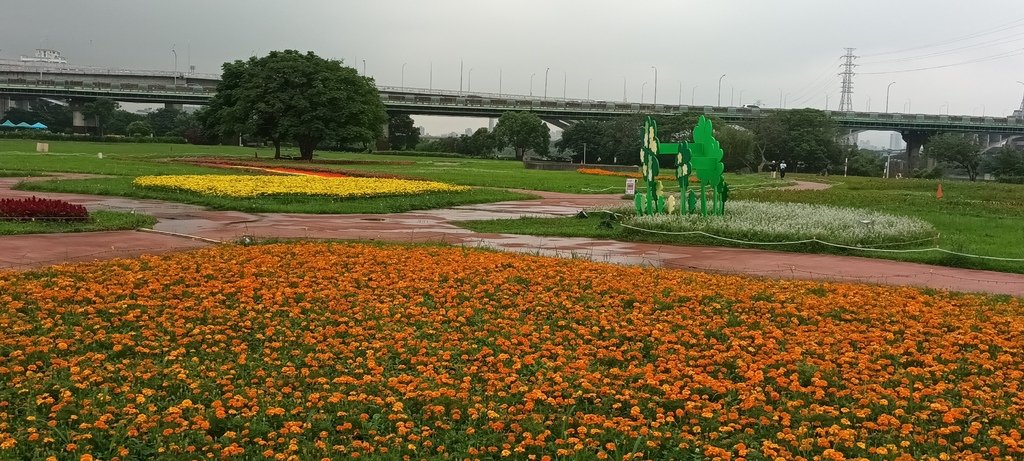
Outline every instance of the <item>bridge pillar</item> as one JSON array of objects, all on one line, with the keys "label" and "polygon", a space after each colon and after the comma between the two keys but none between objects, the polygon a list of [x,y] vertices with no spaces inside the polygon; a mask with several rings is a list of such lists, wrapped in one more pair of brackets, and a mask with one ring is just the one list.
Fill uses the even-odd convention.
[{"label": "bridge pillar", "polygon": [[8,98],[0,98],[0,119],[2,119],[4,115],[9,109],[13,107],[13,101]]},{"label": "bridge pillar", "polygon": [[922,148],[932,134],[924,131],[901,131],[903,139],[906,143],[907,165],[908,170],[912,170],[920,165],[920,156]]},{"label": "bridge pillar", "polygon": [[165,103],[164,107],[166,108],[164,109],[174,110],[179,112],[183,110],[183,104],[173,103]]},{"label": "bridge pillar", "polygon": [[74,133],[81,134],[92,134],[96,133],[98,128],[95,120],[85,116],[84,111],[85,101],[81,100],[71,100],[69,106],[72,112],[72,128]]}]

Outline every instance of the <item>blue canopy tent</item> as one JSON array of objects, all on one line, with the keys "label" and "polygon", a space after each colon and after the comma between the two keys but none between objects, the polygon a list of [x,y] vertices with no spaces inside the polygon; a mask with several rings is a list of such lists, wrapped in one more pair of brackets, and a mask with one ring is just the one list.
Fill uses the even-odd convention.
[{"label": "blue canopy tent", "polygon": [[25,122],[21,122],[15,125],[18,128],[31,128],[31,125],[30,125]]},{"label": "blue canopy tent", "polygon": [[40,122],[36,122],[30,126],[30,128],[44,130],[48,128],[48,127]]},{"label": "blue canopy tent", "polygon": [[0,127],[9,128],[15,128],[16,126],[14,123],[9,120],[7,120],[0,124]]}]

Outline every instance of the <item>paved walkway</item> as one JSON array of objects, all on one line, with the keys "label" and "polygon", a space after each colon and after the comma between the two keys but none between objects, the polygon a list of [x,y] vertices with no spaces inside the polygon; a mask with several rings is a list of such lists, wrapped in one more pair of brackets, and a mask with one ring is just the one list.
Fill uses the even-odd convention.
[{"label": "paved walkway", "polygon": [[[93,209],[131,210],[156,216],[159,220],[153,232],[129,231],[73,234],[51,234],[0,237],[0,268],[33,268],[61,262],[132,256],[190,249],[247,238],[295,238],[356,239],[403,242],[437,242],[566,257],[581,257],[613,263],[637,264],[774,277],[847,281],[927,287],[960,291],[997,293],[1024,296],[1024,275],[953,268],[867,258],[779,252],[761,250],[623,242],[580,238],[537,237],[506,234],[483,234],[457,227],[454,222],[466,220],[513,218],[521,216],[568,216],[586,207],[629,204],[616,195],[581,195],[540,192],[541,200],[460,206],[452,208],[383,215],[317,215],[213,211],[197,206],[160,201],[86,195],[11,191],[18,178],[0,178],[0,196],[13,197],[34,195],[67,200]],[[799,183],[797,188],[820,188],[828,186],[815,183]],[[199,240],[171,234],[196,236]]]}]

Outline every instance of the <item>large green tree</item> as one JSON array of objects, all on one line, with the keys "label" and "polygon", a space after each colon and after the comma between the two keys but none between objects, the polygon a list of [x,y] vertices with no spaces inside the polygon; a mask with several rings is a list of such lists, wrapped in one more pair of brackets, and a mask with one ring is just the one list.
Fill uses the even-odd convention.
[{"label": "large green tree", "polygon": [[886,158],[877,153],[867,150],[853,148],[848,152],[846,169],[847,175],[854,176],[881,177],[885,169]]},{"label": "large green tree", "polygon": [[975,182],[982,159],[982,146],[973,139],[965,135],[954,133],[944,133],[930,138],[925,147],[925,155],[938,161],[959,166],[966,171],[970,180]]},{"label": "large green tree", "polygon": [[470,136],[461,135],[456,150],[460,154],[476,157],[483,157],[489,155],[496,150],[498,146],[498,142],[494,134],[484,127],[480,127]]},{"label": "large green tree", "polygon": [[1024,150],[1013,147],[1004,147],[993,150],[985,163],[987,170],[998,177],[1019,176],[1024,177]]},{"label": "large green tree", "polygon": [[755,146],[755,136],[752,131],[742,128],[726,125],[717,127],[715,136],[724,152],[723,161],[727,171],[739,171],[745,169],[749,171],[759,171],[762,164],[762,159]]},{"label": "large green tree", "polygon": [[284,140],[293,140],[298,145],[301,159],[312,159],[313,153],[321,142],[330,141],[338,144],[357,143],[369,144],[380,136],[387,117],[372,79],[360,76],[354,69],[343,66],[340,61],[324,59],[311,52],[303,53],[294,50],[272,51],[267,56],[225,64],[217,92],[203,118],[206,126],[211,130],[225,136],[244,133],[271,140],[275,146],[276,156],[280,157],[280,143]]},{"label": "large green tree", "polygon": [[415,125],[413,120],[408,114],[392,114],[389,119],[388,126],[388,140],[392,149],[414,149],[419,142],[420,135],[419,130]]},{"label": "large green tree", "polygon": [[83,106],[83,114],[87,117],[92,117],[95,121],[100,135],[104,135],[106,126],[119,108],[119,104],[111,99],[105,98],[99,98],[95,100],[87,103]]},{"label": "large green tree", "polygon": [[584,120],[574,124],[563,130],[561,139],[555,142],[554,147],[560,152],[572,151],[572,161],[577,162],[583,161],[583,155],[585,151],[587,155],[586,161],[596,164],[596,159],[603,153],[604,147],[605,122]]},{"label": "large green tree", "polygon": [[819,171],[829,165],[836,165],[842,162],[842,149],[838,139],[838,129],[835,121],[822,111],[814,109],[776,111],[754,125],[753,130],[759,138],[755,140],[755,149],[759,150],[763,149],[763,157],[769,160],[786,161],[792,169],[798,168],[802,164],[807,171]]},{"label": "large green tree", "polygon": [[527,112],[506,112],[499,119],[494,132],[499,147],[513,147],[515,151],[515,159],[523,160],[528,149],[540,154],[547,154],[550,141],[550,131],[548,127],[537,115]]}]

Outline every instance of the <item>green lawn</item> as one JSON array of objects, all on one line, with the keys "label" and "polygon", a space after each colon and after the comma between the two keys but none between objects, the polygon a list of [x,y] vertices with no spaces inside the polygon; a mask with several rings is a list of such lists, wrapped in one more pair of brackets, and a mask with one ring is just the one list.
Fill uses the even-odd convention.
[{"label": "green lawn", "polygon": [[82,232],[120,230],[127,230],[152,227],[157,221],[154,217],[147,215],[123,212],[97,211],[90,213],[90,221],[68,222],[36,221],[16,221],[0,220],[0,235]]},{"label": "green lawn", "polygon": [[[929,222],[941,232],[938,247],[964,253],[1009,258],[1024,258],[1024,185],[943,181],[944,198],[940,201],[935,198],[938,180],[887,180],[871,178],[831,177],[832,188],[824,191],[788,191],[778,190],[736,191],[733,196],[737,199],[765,201],[814,203],[863,208],[917,217]],[[599,228],[601,213],[593,213],[590,219],[560,218],[534,218],[511,220],[460,222],[461,226],[481,232],[599,238],[650,242],[723,246],[730,243],[705,237],[650,234],[617,227],[612,230]],[[799,245],[784,247],[770,247],[775,250],[859,255],[950,266],[1024,273],[1024,263],[991,260],[936,253],[893,254],[845,250],[819,245]],[[794,179],[823,180],[819,177],[795,175]]]}]

